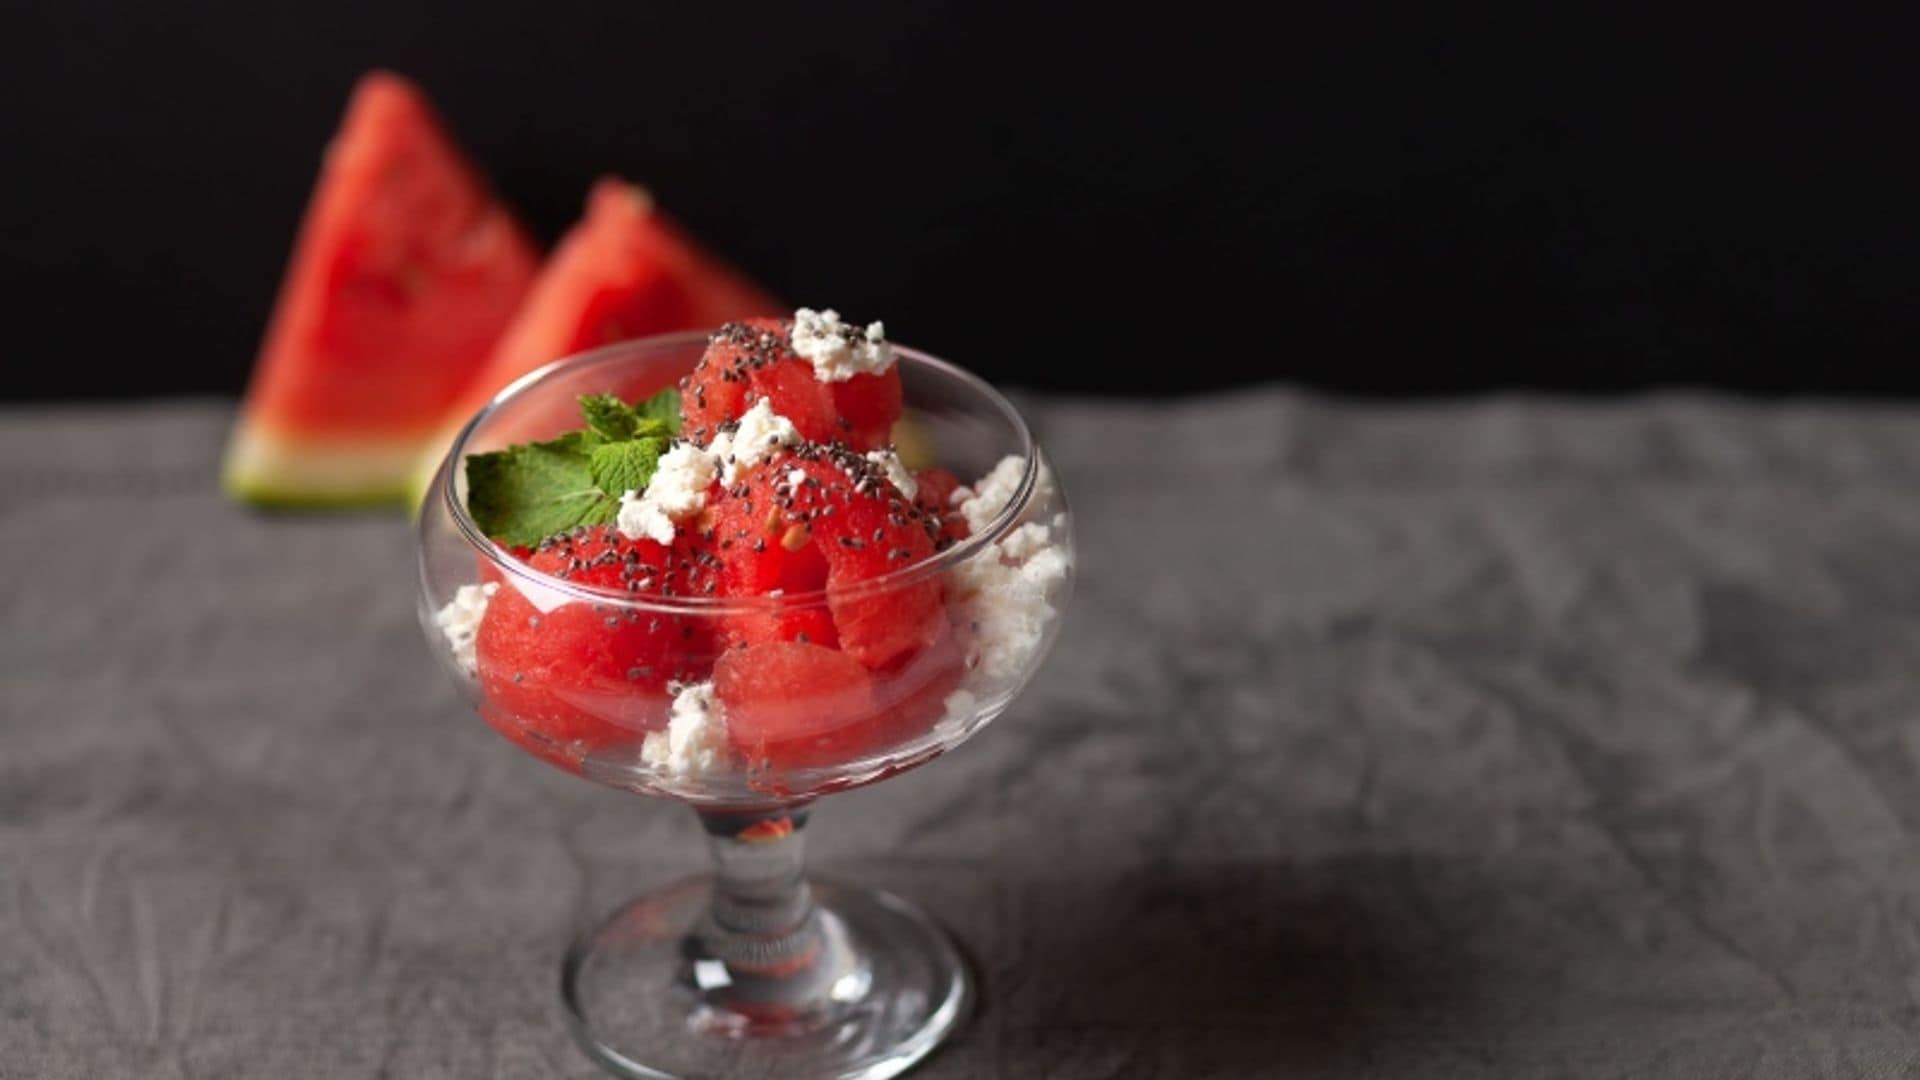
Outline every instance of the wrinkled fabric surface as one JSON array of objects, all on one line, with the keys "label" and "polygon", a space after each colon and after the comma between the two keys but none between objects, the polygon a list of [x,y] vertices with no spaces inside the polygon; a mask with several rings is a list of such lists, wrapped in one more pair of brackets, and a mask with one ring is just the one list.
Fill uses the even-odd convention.
[{"label": "wrinkled fabric surface", "polygon": [[[911,896],[952,926],[979,964],[985,1000],[971,1027],[917,1076],[1770,1077],[1911,1075],[1920,1059],[1920,411],[1846,406],[1769,407],[1687,396],[1580,406],[1518,398],[1404,406],[1356,405],[1271,390],[1151,407],[1029,399],[1079,517],[1082,578],[1059,648],[1031,691],[981,737],[928,768],[821,804],[809,835],[816,870]],[[224,404],[0,411],[0,1077],[595,1076],[559,1023],[556,965],[567,939],[632,894],[702,869],[704,848],[685,810],[594,787],[522,756],[465,711],[428,655],[414,611],[409,528],[397,515],[262,516],[228,506],[214,486]]]}]

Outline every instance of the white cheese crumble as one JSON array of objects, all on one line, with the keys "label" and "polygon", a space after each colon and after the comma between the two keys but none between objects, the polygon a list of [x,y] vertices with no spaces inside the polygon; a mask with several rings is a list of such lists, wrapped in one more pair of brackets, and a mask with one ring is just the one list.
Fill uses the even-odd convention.
[{"label": "white cheese crumble", "polygon": [[[992,470],[973,485],[956,488],[951,495],[951,502],[967,521],[972,532],[983,532],[1004,509],[1016,494],[1027,467],[1027,459],[1020,455],[1007,455]],[[1051,474],[1043,466],[1036,480],[1036,488],[1031,497],[1033,503],[1042,503],[1052,496]]]},{"label": "white cheese crumble", "polygon": [[1066,578],[1069,562],[1057,546],[1050,546],[1021,562],[1008,562],[1003,548],[998,544],[955,568],[954,581],[974,633],[975,672],[988,684],[998,684],[1018,678],[1041,643],[1056,613],[1050,595]]},{"label": "white cheese crumble", "polygon": [[[971,687],[985,696],[991,686],[1014,680],[1024,671],[1057,614],[1051,598],[1070,573],[1071,561],[1053,525],[1025,522],[952,571],[953,590],[974,630]],[[971,488],[956,488],[953,503],[975,532],[982,531],[999,515],[1011,499],[1028,465],[1024,456],[1008,456]],[[1036,496],[1050,495],[1051,478],[1043,467]],[[972,703],[949,698],[949,708],[970,707]]]},{"label": "white cheese crumble", "polygon": [[710,771],[725,759],[727,744],[723,710],[715,697],[713,684],[709,682],[678,686],[671,707],[667,731],[648,733],[642,744],[642,760],[671,774],[685,775]]},{"label": "white cheese crumble", "polygon": [[616,525],[621,534],[631,539],[647,538],[663,545],[671,544],[675,534],[675,524],[696,514],[705,506],[707,493],[719,472],[719,460],[706,450],[690,443],[679,443],[660,457],[657,467],[644,492],[630,491],[623,493]]},{"label": "white cheese crumble", "polygon": [[979,703],[977,695],[963,688],[955,690],[944,699],[944,716],[936,725],[939,729],[949,732],[955,731],[972,721],[978,710]]},{"label": "white cheese crumble", "polygon": [[659,458],[657,468],[647,485],[645,496],[670,517],[678,520],[696,513],[705,506],[707,493],[717,476],[719,464],[713,454],[691,443],[679,443]]},{"label": "white cheese crumble", "polygon": [[828,309],[823,311],[801,308],[795,312],[791,337],[794,351],[813,365],[817,380],[828,383],[845,381],[859,374],[877,374],[885,371],[895,362],[892,347],[886,342],[883,322],[868,323],[864,329],[843,322],[836,310]]},{"label": "white cheese crumble", "polygon": [[1003,558],[1016,562],[1023,562],[1046,549],[1051,542],[1051,529],[1037,523],[1029,522],[1016,527],[998,542]]},{"label": "white cheese crumble", "polygon": [[803,442],[795,425],[787,418],[774,412],[769,399],[761,398],[741,415],[734,431],[718,433],[710,442],[708,452],[720,462],[722,483],[729,485],[735,484],[742,470],[772,458],[785,448]]},{"label": "white cheese crumble", "polygon": [[477,659],[475,649],[475,640],[489,601],[500,586],[496,581],[480,585],[461,585],[447,604],[436,613],[435,622],[445,636],[451,653],[461,669],[471,676],[477,674]]},{"label": "white cheese crumble", "polygon": [[647,538],[663,545],[672,544],[678,524],[699,513],[706,505],[708,490],[716,479],[729,486],[737,482],[742,470],[775,457],[787,447],[803,442],[793,422],[773,411],[770,403],[763,397],[741,416],[733,430],[716,434],[704,448],[688,441],[677,443],[661,457],[645,491],[625,491],[616,524],[622,534],[632,539]]},{"label": "white cheese crumble", "polygon": [[628,539],[649,539],[664,546],[671,545],[676,535],[675,522],[656,504],[648,500],[639,492],[629,491],[623,494],[616,524],[618,531]]},{"label": "white cheese crumble", "polygon": [[884,449],[869,452],[865,455],[867,459],[882,468],[890,481],[906,500],[911,501],[916,497],[918,489],[917,480],[893,449]]}]

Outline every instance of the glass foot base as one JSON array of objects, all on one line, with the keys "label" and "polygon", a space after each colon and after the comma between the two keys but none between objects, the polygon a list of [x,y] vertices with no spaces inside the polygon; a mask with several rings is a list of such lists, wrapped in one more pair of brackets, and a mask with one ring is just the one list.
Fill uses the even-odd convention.
[{"label": "glass foot base", "polygon": [[702,929],[709,910],[710,878],[687,880],[634,901],[575,942],[566,959],[562,987],[569,1027],[587,1053],[618,1076],[653,1078],[679,1076],[884,1078],[899,1075],[957,1030],[972,1003],[972,978],[950,938],[921,911],[888,893],[817,882],[811,885],[817,925],[796,947],[790,936],[763,955],[717,956]]}]

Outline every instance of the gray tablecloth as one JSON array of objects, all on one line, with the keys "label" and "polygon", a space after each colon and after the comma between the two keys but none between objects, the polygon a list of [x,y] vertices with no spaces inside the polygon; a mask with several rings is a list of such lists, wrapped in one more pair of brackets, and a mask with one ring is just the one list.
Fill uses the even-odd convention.
[{"label": "gray tablecloth", "polygon": [[[919,899],[965,939],[984,975],[984,1009],[922,1076],[1767,1077],[1908,1075],[1920,1066],[1920,675],[1920,412],[1659,398],[1591,407],[1520,400],[1367,408],[1269,392],[1149,408],[1041,401],[1033,409],[1080,515],[1083,580],[1059,650],[1031,692],[982,737],[926,770],[822,804],[811,833],[817,869]],[[557,958],[567,938],[628,895],[701,868],[704,849],[685,810],[596,788],[525,758],[464,712],[427,654],[413,614],[408,529],[396,516],[269,517],[229,508],[212,485],[226,409],[208,404],[0,413],[0,1077],[591,1076],[557,1018]]]}]

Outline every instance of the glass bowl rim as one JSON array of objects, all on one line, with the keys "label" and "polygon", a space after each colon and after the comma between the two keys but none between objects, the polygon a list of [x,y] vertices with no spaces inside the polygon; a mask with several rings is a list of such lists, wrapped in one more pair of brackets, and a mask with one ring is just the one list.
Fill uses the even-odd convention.
[{"label": "glass bowl rim", "polygon": [[985,528],[929,558],[841,588],[749,597],[653,596],[583,584],[549,575],[518,559],[481,531],[455,493],[454,468],[465,457],[468,442],[487,420],[537,386],[582,365],[607,363],[636,351],[661,351],[707,342],[714,330],[694,330],[631,339],[578,352],[548,363],[516,379],[493,396],[461,429],[432,483],[466,542],[501,571],[534,587],[588,602],[662,614],[706,616],[774,611],[825,605],[827,599],[850,600],[893,591],[934,577],[987,551],[1023,516],[1039,487],[1040,455],[1038,443],[1020,412],[993,385],[954,363],[907,346],[893,344],[897,364],[903,358],[956,379],[996,409],[1015,431],[1026,466],[1013,496]]}]

